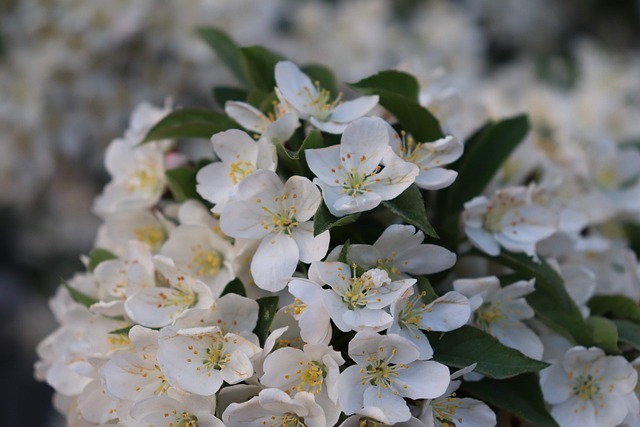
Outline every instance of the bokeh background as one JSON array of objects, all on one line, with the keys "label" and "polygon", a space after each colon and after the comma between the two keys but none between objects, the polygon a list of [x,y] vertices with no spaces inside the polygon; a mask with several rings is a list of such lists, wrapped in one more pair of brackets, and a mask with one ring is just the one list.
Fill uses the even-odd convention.
[{"label": "bokeh background", "polygon": [[[570,106],[573,113],[584,110],[584,132],[600,132],[609,138],[640,139],[640,0],[514,0],[423,1],[415,0],[189,0],[120,0],[98,1],[68,0],[0,0],[0,283],[0,407],[3,425],[60,426],[65,422],[53,412],[49,387],[32,379],[36,344],[56,326],[46,302],[62,280],[83,267],[78,258],[90,250],[99,221],[91,212],[92,200],[108,179],[102,163],[105,146],[125,130],[130,112],[142,100],[161,105],[170,97],[175,106],[214,106],[211,86],[234,83],[231,76],[193,29],[208,24],[225,30],[242,45],[262,44],[298,62],[320,62],[332,68],[341,81],[354,81],[380,70],[401,66],[416,71],[435,92],[455,87],[462,107],[470,109],[469,130],[489,116],[511,115],[523,110],[558,121],[548,104]],[[612,124],[591,129],[592,116],[611,117]],[[551,95],[542,101],[531,96],[542,88]]]}]

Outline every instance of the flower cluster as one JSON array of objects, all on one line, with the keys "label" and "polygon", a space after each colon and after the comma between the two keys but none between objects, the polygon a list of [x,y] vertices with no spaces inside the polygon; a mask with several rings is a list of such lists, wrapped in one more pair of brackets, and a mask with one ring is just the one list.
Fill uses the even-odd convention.
[{"label": "flower cluster", "polygon": [[[596,190],[575,176],[560,180],[544,167],[523,182],[509,182],[498,158],[506,158],[529,130],[525,118],[514,118],[488,124],[463,144],[452,131],[448,136],[419,94],[389,89],[419,84],[408,72],[385,71],[350,85],[364,94],[347,100],[328,70],[316,65],[314,79],[294,63],[259,48],[241,58],[252,71],[235,70],[254,90],[223,103],[224,113],[157,108],[145,103],[134,111],[128,131],[108,147],[105,164],[111,178],[93,208],[103,221],[92,252],[84,258],[86,269],[61,286],[50,304],[60,326],[40,344],[36,375],[56,389],[58,406],[72,425],[297,426],[494,426],[496,409],[533,423],[600,426],[634,425],[639,417],[636,364],[629,361],[638,349],[640,279],[633,249],[607,235],[606,225],[582,212],[579,205]],[[626,150],[615,146],[610,158],[627,166],[598,179],[609,179],[599,194],[615,201],[634,193],[639,170],[623,162]],[[211,138],[210,158],[190,159],[181,153],[180,137]],[[633,212],[633,203],[621,201],[608,219]],[[581,194],[569,191],[576,182],[584,183]],[[491,173],[477,172],[483,161]]]}]

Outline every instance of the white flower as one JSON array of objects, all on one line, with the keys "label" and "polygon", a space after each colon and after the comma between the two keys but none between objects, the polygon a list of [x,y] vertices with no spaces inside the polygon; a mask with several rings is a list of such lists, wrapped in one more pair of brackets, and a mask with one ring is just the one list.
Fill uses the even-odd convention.
[{"label": "white flower", "polygon": [[543,353],[543,344],[539,337],[521,321],[534,317],[534,311],[525,300],[524,296],[534,291],[535,278],[529,281],[519,281],[501,288],[498,278],[492,276],[478,279],[463,279],[455,280],[453,284],[454,289],[469,298],[474,312],[469,322],[473,325],[496,337],[502,344],[516,349],[531,358],[541,360]]},{"label": "white flower", "polygon": [[202,427],[224,427],[223,422],[213,415],[215,409],[215,399],[207,398],[201,396],[172,393],[171,397],[167,396],[153,397],[139,402],[134,405],[131,410],[131,416],[136,422],[136,426],[144,427],[148,426],[161,427],[189,427],[193,426]]},{"label": "white flower", "polygon": [[603,350],[596,347],[587,348],[579,346],[568,350],[562,360],[541,371],[540,381],[544,399],[552,406],[551,414],[560,425],[570,427],[613,427],[622,422],[630,411],[639,412],[638,401],[634,391],[637,381],[638,374],[628,361],[621,356],[606,356]]},{"label": "white flower", "polygon": [[223,381],[229,384],[236,384],[252,376],[254,372],[251,358],[260,352],[260,348],[248,340],[238,335],[231,333],[223,334],[219,327],[215,326],[182,329],[175,326],[170,326],[162,329],[159,337],[158,361],[170,384],[174,385],[186,391],[204,396],[214,395],[222,385]]},{"label": "white flower", "polygon": [[[394,199],[413,183],[419,172],[418,167],[397,157],[389,146],[389,135],[386,122],[378,118],[361,118],[349,125],[345,130],[339,145],[318,149],[308,149],[305,154],[309,167],[317,177],[314,182],[322,188],[324,201],[331,213],[336,216],[340,216],[370,210],[378,206],[381,201]],[[384,163],[384,169],[379,165]]]},{"label": "white flower", "polygon": [[309,121],[317,128],[328,133],[339,134],[343,132],[349,123],[365,115],[378,103],[379,97],[375,95],[361,97],[350,101],[342,102],[340,93],[334,100],[329,91],[320,87],[318,83],[314,84],[307,75],[302,72],[296,65],[289,61],[281,61],[275,65],[276,93],[281,101],[292,106],[301,118]]},{"label": "white flower", "polygon": [[272,114],[266,115],[256,108],[249,104],[243,102],[233,101],[227,101],[224,108],[227,114],[246,129],[261,134],[261,138],[271,142],[282,144],[289,140],[299,125],[298,116],[294,111],[288,111],[286,104],[278,103],[275,106],[275,115]]},{"label": "white flower", "polygon": [[312,427],[326,427],[327,425],[323,408],[314,401],[313,394],[305,392],[298,393],[292,398],[284,392],[278,389],[264,389],[257,396],[244,403],[233,403],[229,405],[222,415],[226,427],[262,427],[266,426],[277,427],[301,426]]},{"label": "white flower", "polygon": [[424,423],[425,427],[492,427],[496,425],[496,415],[486,404],[478,400],[466,397],[462,398],[456,397],[456,390],[461,386],[461,381],[455,379],[475,369],[475,364],[460,370],[451,375],[451,382],[443,395],[432,400],[428,400],[422,408],[419,419]]},{"label": "white flower", "polygon": [[105,390],[111,397],[122,400],[137,401],[156,395],[162,395],[167,392],[169,385],[157,362],[158,338],[158,332],[136,325],[129,332],[129,337],[134,345],[134,349],[117,354],[106,363],[100,370],[100,374]]},{"label": "white flower", "polygon": [[407,339],[417,346],[420,352],[420,360],[430,359],[433,355],[433,350],[423,330],[432,331],[447,332],[459,328],[468,322],[471,311],[469,301],[466,297],[457,292],[449,292],[426,305],[422,300],[424,293],[418,293],[410,297],[414,293],[412,288],[407,292],[391,306],[391,313],[393,321],[387,332],[397,334]]},{"label": "white flower", "polygon": [[235,277],[232,268],[234,256],[232,244],[207,227],[195,225],[180,225],[171,231],[169,238],[162,247],[160,252],[173,260],[177,268],[197,278],[208,285],[212,291],[214,296],[218,296],[227,284]]},{"label": "white flower", "polygon": [[332,330],[330,320],[330,316],[323,302],[322,295],[323,291],[322,287],[312,281],[301,279],[293,279],[288,284],[289,291],[295,298],[294,303],[286,307],[286,308],[298,322],[301,337],[305,342],[314,344],[321,343],[329,343],[332,335]]},{"label": "white flower", "polygon": [[495,192],[491,199],[479,196],[465,203],[463,217],[466,233],[473,245],[492,256],[499,255],[501,246],[508,250],[515,252],[523,252],[536,258],[536,243],[550,236],[557,231],[557,213],[531,202],[531,187],[510,187]]},{"label": "white flower", "polygon": [[174,227],[158,213],[145,210],[126,210],[113,213],[106,216],[104,224],[98,231],[94,247],[106,249],[121,257],[125,257],[127,253],[127,243],[133,239],[148,245],[152,252],[156,253],[166,239],[170,229]]},{"label": "white flower", "polygon": [[155,143],[149,143],[141,146],[133,145],[130,141],[118,139],[109,144],[105,157],[105,165],[112,178],[111,182],[107,184],[102,194],[96,198],[94,205],[94,211],[102,216],[119,210],[147,208],[153,206],[160,198],[165,187],[164,151],[162,145]]},{"label": "white flower", "polygon": [[353,244],[349,246],[349,258],[361,268],[378,268],[387,271],[392,279],[409,278],[408,274],[417,275],[433,274],[450,268],[456,263],[456,255],[450,251],[437,245],[423,244],[424,234],[420,231],[416,231],[415,227],[409,225],[393,224],[383,232],[373,245]]},{"label": "white flower", "polygon": [[125,309],[128,316],[137,323],[149,327],[162,327],[172,323],[188,309],[197,308],[207,308],[213,306],[214,300],[211,291],[207,285],[184,274],[176,268],[171,259],[160,256],[154,256],[155,276],[155,286],[143,287],[133,292],[127,291],[127,299],[125,303]]},{"label": "white flower", "polygon": [[462,154],[464,149],[462,143],[452,136],[448,136],[440,139],[434,142],[418,142],[410,135],[403,133],[401,138],[390,126],[390,145],[393,150],[399,157],[408,162],[414,163],[419,169],[419,174],[415,180],[415,184],[422,189],[431,190],[437,190],[450,186],[459,174],[455,171],[443,168],[443,167],[456,161]]},{"label": "white flower", "polygon": [[316,402],[324,409],[328,425],[335,425],[341,412],[337,404],[339,390],[337,382],[339,371],[339,366],[345,363],[340,354],[327,345],[307,344],[302,350],[290,347],[278,349],[265,358],[263,366],[264,374],[259,380],[264,386],[279,388],[291,396],[301,392],[308,392],[314,395]]},{"label": "white flower", "polygon": [[359,332],[349,344],[349,356],[357,364],[348,367],[339,376],[339,403],[346,415],[350,415],[365,407],[376,407],[382,410],[387,419],[382,421],[393,423],[410,420],[411,414],[404,398],[414,399],[425,399],[438,397],[445,392],[450,381],[449,371],[446,366],[434,361],[418,361],[419,351],[411,342],[395,334],[380,335],[372,331]]},{"label": "white flower", "polygon": [[260,239],[261,242],[251,262],[251,273],[257,285],[265,290],[278,291],[286,286],[286,279],[292,276],[297,266],[298,261],[308,263],[320,260],[327,252],[330,236],[328,231],[314,237],[312,218],[321,202],[320,192],[308,179],[298,176],[290,177],[284,185],[277,175],[270,171],[258,171],[245,179],[240,185],[238,193],[229,201],[221,215],[221,228],[227,235],[238,238]]},{"label": "white flower", "polygon": [[236,129],[232,129],[212,135],[211,140],[215,154],[221,160],[203,167],[196,176],[197,184],[196,189],[203,198],[215,204],[213,212],[218,214],[222,212],[229,198],[238,191],[238,186],[244,179],[258,170],[267,169],[275,172],[277,161],[275,147],[269,142],[265,140],[256,141],[244,132]]},{"label": "white flower", "polygon": [[328,284],[331,288],[322,291],[322,300],[331,318],[339,329],[344,332],[352,330],[358,331],[369,328],[379,331],[389,327],[393,319],[385,309],[401,297],[403,293],[415,283],[415,279],[405,279],[392,281],[385,270],[371,269],[356,278],[347,264],[339,262],[321,262],[313,265],[322,284]]}]

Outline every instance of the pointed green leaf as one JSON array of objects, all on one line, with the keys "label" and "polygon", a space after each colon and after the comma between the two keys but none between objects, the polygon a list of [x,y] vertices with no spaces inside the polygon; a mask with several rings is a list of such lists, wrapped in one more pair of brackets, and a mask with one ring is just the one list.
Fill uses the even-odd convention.
[{"label": "pointed green leaf", "polygon": [[462,389],[475,397],[524,419],[533,425],[541,427],[560,427],[547,411],[539,384],[537,375],[530,373],[526,373],[515,377],[500,381],[487,378],[477,382],[463,382]]},{"label": "pointed green leaf", "polygon": [[220,113],[204,109],[193,109],[181,109],[171,112],[151,128],[143,140],[142,143],[158,140],[180,138],[195,138],[210,139],[213,134],[233,128],[241,128],[237,123],[225,115]]},{"label": "pointed green leaf", "polygon": [[633,346],[636,350],[640,350],[640,326],[636,323],[626,320],[614,320],[617,329],[618,335],[618,340],[623,343]]},{"label": "pointed green leaf", "polygon": [[571,341],[586,346],[592,345],[592,337],[583,317],[578,308],[567,292],[563,280],[559,274],[542,258],[537,262],[525,254],[509,252],[504,249],[498,257],[491,257],[481,254],[481,255],[513,269],[524,280],[536,279],[534,292],[526,296],[526,300],[536,312],[537,317],[557,332],[563,335]]},{"label": "pointed green leaf", "polygon": [[429,304],[439,297],[434,290],[428,278],[421,276],[416,276],[418,290],[425,293],[422,299],[425,304]]},{"label": "pointed green leaf", "polygon": [[220,107],[220,108],[224,108],[226,102],[231,101],[236,101],[245,102],[248,95],[248,93],[246,90],[233,87],[227,87],[221,86],[219,87],[215,87],[212,89],[212,93],[216,102]]},{"label": "pointed green leaf", "polygon": [[232,39],[222,31],[215,28],[207,27],[202,27],[197,29],[198,34],[212,47],[222,62],[229,68],[233,75],[237,78],[239,82],[245,85],[250,84],[245,71],[242,66],[241,61],[241,53],[240,49]]},{"label": "pointed green leaf", "polygon": [[348,255],[349,250],[350,246],[350,242],[347,238],[347,241],[343,244],[338,257],[336,261],[351,265],[351,261]]},{"label": "pointed green leaf", "polygon": [[320,87],[330,92],[333,97],[337,97],[339,92],[335,77],[331,70],[321,65],[313,64],[307,64],[309,65],[302,66],[301,69],[305,74],[307,74],[314,83],[317,82],[320,84]]},{"label": "pointed green leaf", "polygon": [[589,300],[587,304],[592,314],[616,318],[632,320],[636,322],[640,322],[640,306],[633,300],[627,297],[619,295],[612,296],[608,295],[596,295]]},{"label": "pointed green leaf", "polygon": [[84,306],[89,307],[99,301],[95,299],[72,287],[65,281],[63,281],[62,284],[67,290],[74,301]]},{"label": "pointed green leaf", "polygon": [[257,325],[253,331],[258,337],[261,346],[263,346],[266,339],[269,333],[270,328],[278,306],[279,298],[278,296],[266,296],[268,297],[263,297],[256,300],[259,306],[259,309]]},{"label": "pointed green leaf", "polygon": [[363,93],[368,94],[379,94],[383,92],[395,93],[417,102],[420,88],[417,79],[413,76],[404,72],[396,70],[386,70],[349,85]]},{"label": "pointed green leaf", "polygon": [[281,55],[271,51],[261,46],[252,46],[240,48],[241,56],[241,62],[242,68],[248,77],[248,80],[252,88],[261,90],[267,93],[271,92],[276,85],[275,80],[274,69],[277,62],[286,59]]},{"label": "pointed green leaf", "polygon": [[108,250],[99,248],[94,248],[96,249],[91,250],[89,254],[89,259],[88,268],[92,273],[95,269],[101,262],[113,259],[119,258],[114,254]]},{"label": "pointed green leaf", "polygon": [[475,134],[471,144],[465,147],[465,152],[456,165],[458,173],[457,179],[443,194],[446,217],[454,218],[463,208],[464,203],[481,194],[508,157],[524,138],[530,130],[528,119],[524,114],[516,117],[509,118],[488,126],[483,127],[479,132]]},{"label": "pointed green leaf", "polygon": [[411,185],[410,187],[397,197],[392,200],[382,202],[383,205],[401,218],[406,222],[416,227],[431,237],[438,238],[438,235],[431,225],[428,221],[424,201],[421,192],[415,185]]},{"label": "pointed green leaf", "polygon": [[585,320],[591,330],[593,338],[593,344],[601,348],[609,353],[620,353],[617,345],[618,339],[618,332],[615,324],[612,320],[598,316],[592,316]]},{"label": "pointed green leaf", "polygon": [[133,327],[135,325],[131,325],[126,327],[114,330],[109,332],[109,334],[124,335],[128,335],[130,331]]},{"label": "pointed green leaf", "polygon": [[314,237],[334,227],[347,225],[356,221],[360,217],[360,213],[349,215],[342,217],[335,217],[330,212],[323,201],[320,205],[314,216]]},{"label": "pointed green leaf", "polygon": [[189,199],[195,199],[199,201],[200,197],[196,190],[196,179],[197,171],[195,167],[184,167],[180,168],[170,169],[165,172],[167,183],[172,194],[175,200],[179,202],[183,202]]},{"label": "pointed green leaf", "polygon": [[227,284],[220,295],[220,297],[230,293],[236,294],[245,297],[247,296],[245,288],[241,280],[237,278]]},{"label": "pointed green leaf", "polygon": [[491,378],[500,379],[509,378],[526,372],[536,372],[550,365],[546,363],[532,359],[515,350],[500,343],[497,339],[485,332],[467,325],[453,331],[442,334],[439,339],[435,333],[429,333],[429,339],[434,351],[433,360],[461,369],[477,362],[476,372]]}]

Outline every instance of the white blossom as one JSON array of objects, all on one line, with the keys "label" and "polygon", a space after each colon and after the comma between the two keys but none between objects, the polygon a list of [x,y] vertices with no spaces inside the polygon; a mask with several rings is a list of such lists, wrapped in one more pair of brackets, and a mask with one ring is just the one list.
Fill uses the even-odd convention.
[{"label": "white blossom", "polygon": [[493,276],[476,279],[457,279],[453,285],[454,289],[469,298],[474,311],[469,323],[487,332],[497,338],[502,344],[516,349],[534,359],[541,360],[543,353],[543,344],[539,337],[521,321],[534,317],[534,311],[525,300],[524,296],[533,292],[535,280],[525,281],[519,281],[501,288],[498,278]]},{"label": "white blossom", "polygon": [[273,171],[258,171],[245,179],[241,184],[238,192],[227,204],[221,216],[221,226],[223,231],[231,237],[261,240],[251,263],[251,273],[257,285],[265,290],[276,291],[283,289],[286,285],[286,279],[292,276],[297,266],[298,261],[308,263],[320,260],[327,252],[330,237],[328,231],[314,236],[312,218],[321,202],[320,192],[308,179],[298,176],[291,177],[284,184]]},{"label": "white blossom", "polygon": [[375,95],[361,97],[350,101],[342,101],[340,93],[335,99],[327,89],[320,87],[319,83],[313,83],[308,76],[301,71],[296,65],[289,61],[281,61],[275,66],[276,93],[281,101],[293,107],[301,118],[310,121],[313,126],[325,132],[336,134],[342,133],[349,123],[365,115],[378,103],[379,97]]},{"label": "white blossom", "polygon": [[292,397],[278,389],[264,389],[255,397],[244,403],[233,403],[229,405],[222,415],[226,427],[262,427],[266,425],[276,427],[302,426],[311,427],[327,427],[324,411],[321,406],[314,401],[313,394],[305,392],[299,392]]},{"label": "white blossom", "polygon": [[275,171],[277,163],[275,147],[269,142],[265,140],[256,141],[244,132],[236,129],[232,129],[212,135],[211,140],[215,154],[220,160],[203,167],[196,176],[197,184],[196,189],[203,198],[215,204],[213,212],[219,214],[223,211],[229,198],[237,192],[239,184],[247,177],[258,170],[268,170]]},{"label": "white blossom", "polygon": [[570,427],[613,427],[622,422],[629,412],[637,413],[639,409],[638,399],[634,391],[637,381],[638,373],[623,356],[606,356],[603,350],[596,347],[587,348],[579,346],[568,350],[562,359],[541,372],[540,382],[544,398],[551,406],[551,414],[560,425]]},{"label": "white blossom", "polygon": [[420,352],[411,342],[395,334],[380,335],[372,331],[359,332],[349,344],[349,356],[357,364],[347,367],[339,376],[339,402],[344,413],[350,415],[365,407],[375,407],[381,409],[386,418],[385,422],[394,423],[410,420],[411,414],[404,398],[415,399],[425,399],[438,397],[445,392],[450,381],[448,367],[437,362],[417,360]]},{"label": "white blossom", "polygon": [[[339,145],[318,149],[308,149],[305,154],[309,167],[316,176],[315,183],[321,187],[325,203],[331,213],[339,217],[358,212],[367,211],[377,207],[382,201],[394,199],[410,186],[415,180],[419,172],[417,165],[402,160],[394,154],[389,145],[389,135],[386,122],[378,118],[362,118],[355,121],[345,129]],[[380,167],[383,162],[384,168]]]}]

